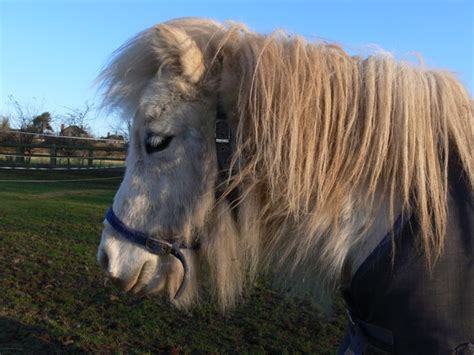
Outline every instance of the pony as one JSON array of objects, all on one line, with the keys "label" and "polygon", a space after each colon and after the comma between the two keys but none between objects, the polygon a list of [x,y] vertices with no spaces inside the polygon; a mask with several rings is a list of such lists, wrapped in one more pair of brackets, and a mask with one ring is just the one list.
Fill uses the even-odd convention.
[{"label": "pony", "polygon": [[[203,295],[210,294],[223,312],[233,307],[253,285],[259,273],[272,272],[277,286],[297,295],[311,299],[326,297],[348,281],[385,234],[390,234],[393,248],[392,261],[398,250],[391,231],[397,217],[415,214],[419,230],[413,244],[429,273],[443,254],[447,232],[449,185],[448,176],[454,161],[460,166],[469,191],[473,185],[473,105],[466,88],[450,73],[396,60],[384,51],[366,56],[350,56],[339,45],[322,42],[311,43],[299,36],[279,31],[265,35],[253,32],[242,24],[231,22],[223,24],[203,18],[181,18],[159,24],[142,32],[118,49],[98,78],[104,93],[103,105],[127,118],[133,118],[125,176],[111,206],[122,226],[160,238],[171,246],[177,241],[189,248],[176,250],[186,261],[186,265],[173,255],[158,255],[127,240],[106,219],[98,252],[99,263],[109,276],[119,281],[124,290],[141,295],[166,293],[175,306],[186,308],[198,303]],[[228,169],[221,171],[216,153],[216,115],[226,114],[232,152]],[[184,276],[187,280],[185,289],[176,297]],[[232,191],[238,189],[238,198],[228,199]],[[200,249],[188,247],[198,241]]]}]

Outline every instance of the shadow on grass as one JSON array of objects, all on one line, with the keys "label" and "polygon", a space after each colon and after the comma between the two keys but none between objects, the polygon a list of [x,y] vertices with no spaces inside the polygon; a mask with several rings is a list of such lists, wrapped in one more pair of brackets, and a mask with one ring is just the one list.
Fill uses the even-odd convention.
[{"label": "shadow on grass", "polygon": [[83,350],[74,345],[75,339],[59,339],[51,334],[44,328],[40,326],[24,324],[16,320],[10,318],[0,317],[0,354],[21,353],[44,353],[83,352]]}]

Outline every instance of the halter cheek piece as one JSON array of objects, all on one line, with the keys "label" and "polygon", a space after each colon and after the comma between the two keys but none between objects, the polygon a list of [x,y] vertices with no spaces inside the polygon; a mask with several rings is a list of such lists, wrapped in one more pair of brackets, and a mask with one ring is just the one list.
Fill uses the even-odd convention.
[{"label": "halter cheek piece", "polygon": [[[179,299],[184,292],[189,282],[189,267],[184,254],[182,253],[181,249],[195,250],[199,250],[200,244],[198,241],[189,246],[186,245],[178,238],[173,242],[155,238],[147,233],[131,229],[121,221],[110,206],[106,213],[105,218],[112,228],[116,231],[123,237],[132,243],[140,245],[150,253],[161,256],[172,255],[180,261],[184,271],[183,279],[174,297],[175,300]],[[229,173],[230,160],[232,151],[230,144],[231,139],[230,128],[228,124],[226,116],[219,103],[217,109],[215,129],[215,135],[216,151],[219,170],[219,180],[227,181],[223,178]],[[232,191],[228,198],[230,205],[233,205],[236,198],[236,192]],[[218,184],[218,188],[215,189],[218,196],[223,193],[222,184]]]}]

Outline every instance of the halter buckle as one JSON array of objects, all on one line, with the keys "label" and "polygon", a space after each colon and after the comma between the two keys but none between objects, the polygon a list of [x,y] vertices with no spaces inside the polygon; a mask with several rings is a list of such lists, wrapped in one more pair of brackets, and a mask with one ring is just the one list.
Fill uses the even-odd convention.
[{"label": "halter buckle", "polygon": [[151,238],[147,238],[145,244],[146,248],[150,253],[163,256],[165,255],[169,255],[171,253],[172,249],[172,245],[166,242]]},{"label": "halter buckle", "polygon": [[230,141],[231,135],[230,128],[226,120],[222,119],[216,119],[215,126],[215,142],[217,143],[221,143],[228,144]]}]

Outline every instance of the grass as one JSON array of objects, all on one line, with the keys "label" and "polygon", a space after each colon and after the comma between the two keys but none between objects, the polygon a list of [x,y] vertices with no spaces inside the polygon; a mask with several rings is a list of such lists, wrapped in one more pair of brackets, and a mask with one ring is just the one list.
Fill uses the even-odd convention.
[{"label": "grass", "polygon": [[[307,302],[288,298],[270,289],[263,280],[240,306],[225,316],[218,313],[211,303],[204,303],[202,307],[185,312],[174,309],[165,301],[158,298],[149,298],[138,301],[126,295],[105,281],[95,259],[104,212],[111,201],[121,179],[90,182],[30,183],[0,183],[0,354],[23,352],[116,352],[121,353],[180,352],[231,353],[238,352],[255,353],[294,352],[324,354],[334,354],[346,326],[341,303],[336,301],[333,317],[325,317]],[[97,177],[97,173],[86,172],[0,171],[0,180],[22,179],[73,179]],[[102,177],[116,176],[118,172],[108,171]]]}]

